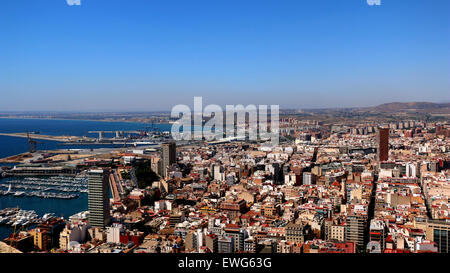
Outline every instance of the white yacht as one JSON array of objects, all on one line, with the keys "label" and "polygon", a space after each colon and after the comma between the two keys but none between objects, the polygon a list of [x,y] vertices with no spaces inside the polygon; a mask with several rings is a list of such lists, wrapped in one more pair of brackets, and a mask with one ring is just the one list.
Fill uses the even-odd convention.
[{"label": "white yacht", "polygon": [[43,221],[47,221],[49,219],[56,216],[55,215],[54,213],[47,213],[43,215],[42,219]]}]

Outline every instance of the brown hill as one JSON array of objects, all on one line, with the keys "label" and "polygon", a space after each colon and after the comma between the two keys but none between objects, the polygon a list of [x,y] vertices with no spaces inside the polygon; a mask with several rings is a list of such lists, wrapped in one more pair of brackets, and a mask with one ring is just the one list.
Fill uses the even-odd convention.
[{"label": "brown hill", "polygon": [[450,112],[450,103],[442,103],[420,102],[408,102],[406,103],[394,102],[392,103],[388,103],[373,107],[370,108],[371,111],[384,112],[395,112],[404,111],[431,112],[429,113],[438,112]]}]

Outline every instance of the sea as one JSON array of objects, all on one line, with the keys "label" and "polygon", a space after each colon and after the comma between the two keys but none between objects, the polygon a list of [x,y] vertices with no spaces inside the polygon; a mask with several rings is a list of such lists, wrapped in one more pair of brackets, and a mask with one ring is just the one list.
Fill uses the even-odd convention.
[{"label": "sea", "polygon": [[[160,131],[170,131],[172,125],[168,124],[151,124],[131,122],[111,122],[78,120],[38,119],[20,119],[0,118],[0,133],[35,132],[45,135],[66,135],[79,136],[98,137],[98,134],[90,134],[89,131],[134,131],[150,129]],[[78,193],[79,197],[75,199],[44,199],[36,197],[15,197],[12,195],[0,196],[0,209],[15,207],[27,210],[35,210],[37,214],[41,217],[46,213],[54,213],[58,216],[67,218],[76,213],[87,210],[87,193]],[[10,156],[22,153],[27,152],[28,148],[28,142],[26,138],[13,137],[7,136],[0,136],[0,158],[4,158]],[[122,147],[121,145],[61,145],[61,142],[42,140],[38,140],[37,149],[41,150],[97,148]],[[0,241],[7,237],[13,232],[13,228],[2,225],[0,228]],[[8,180],[13,178],[4,178],[0,180],[0,184],[8,184]],[[0,163],[0,166],[12,166],[13,164]],[[114,135],[105,133],[103,137],[109,137]]]}]

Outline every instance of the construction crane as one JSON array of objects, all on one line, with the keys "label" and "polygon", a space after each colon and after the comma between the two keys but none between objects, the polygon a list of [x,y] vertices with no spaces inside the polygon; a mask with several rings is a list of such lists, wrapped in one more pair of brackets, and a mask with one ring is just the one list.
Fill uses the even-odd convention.
[{"label": "construction crane", "polygon": [[29,153],[33,153],[36,152],[36,145],[42,142],[37,142],[37,141],[31,138],[29,132],[27,132],[28,145],[28,149]]},{"label": "construction crane", "polygon": [[104,136],[104,133],[110,133],[108,134],[115,133],[116,135],[116,137],[125,133],[127,133],[132,134],[132,133],[136,134],[140,134],[142,132],[138,131],[125,131],[120,130],[116,131],[88,131],[88,133],[96,133],[98,134],[98,138],[99,140],[103,140]]}]

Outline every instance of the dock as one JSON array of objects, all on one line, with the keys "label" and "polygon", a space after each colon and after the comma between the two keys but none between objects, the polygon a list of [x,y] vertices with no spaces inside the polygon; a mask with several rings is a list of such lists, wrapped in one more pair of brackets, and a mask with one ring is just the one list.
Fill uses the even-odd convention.
[{"label": "dock", "polygon": [[17,166],[13,168],[4,172],[6,176],[76,176],[77,172],[76,167],[60,166]]},{"label": "dock", "polygon": [[0,161],[0,163],[21,163],[24,159],[31,158],[34,156],[30,153],[26,152],[27,153],[23,153],[16,155],[10,156],[5,158],[1,158]]},{"label": "dock", "polygon": [[97,139],[93,138],[86,137],[72,136],[61,136],[43,135],[39,134],[19,133],[0,133],[0,136],[9,136],[13,137],[30,138],[35,139],[52,141],[65,142],[73,142],[90,141],[94,141]]}]

